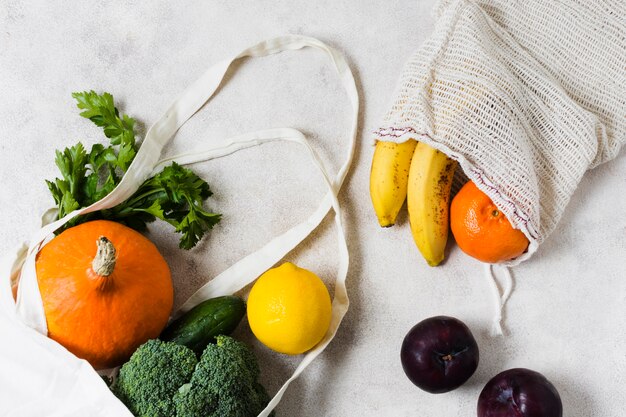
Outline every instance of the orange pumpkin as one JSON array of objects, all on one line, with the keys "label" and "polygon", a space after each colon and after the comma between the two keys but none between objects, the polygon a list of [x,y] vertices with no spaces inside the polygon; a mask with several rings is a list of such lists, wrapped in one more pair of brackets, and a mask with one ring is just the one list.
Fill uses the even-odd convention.
[{"label": "orange pumpkin", "polygon": [[173,304],[173,289],[169,267],[153,243],[134,230],[115,222],[99,220],[85,223],[68,229],[57,236],[42,248],[36,258],[36,271],[48,328],[48,336],[61,344],[78,357],[85,359],[96,369],[110,368],[124,363],[140,344],[159,335],[167,323]]}]

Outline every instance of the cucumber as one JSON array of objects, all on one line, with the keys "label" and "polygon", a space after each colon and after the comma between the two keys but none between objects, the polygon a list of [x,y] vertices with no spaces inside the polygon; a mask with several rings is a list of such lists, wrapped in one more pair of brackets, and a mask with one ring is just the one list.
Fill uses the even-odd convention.
[{"label": "cucumber", "polygon": [[164,341],[171,341],[188,347],[198,354],[202,353],[208,344],[215,342],[215,337],[219,335],[228,335],[234,331],[246,312],[245,302],[240,298],[235,296],[223,296],[204,301],[174,321],[162,332],[160,339]]}]

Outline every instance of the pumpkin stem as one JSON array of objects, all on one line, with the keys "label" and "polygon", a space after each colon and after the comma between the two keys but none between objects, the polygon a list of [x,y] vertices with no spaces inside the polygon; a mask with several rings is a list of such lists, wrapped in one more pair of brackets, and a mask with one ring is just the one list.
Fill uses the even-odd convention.
[{"label": "pumpkin stem", "polygon": [[97,252],[95,257],[92,262],[92,269],[97,275],[105,277],[109,276],[114,270],[116,262],[116,250],[111,241],[102,235],[97,241]]}]

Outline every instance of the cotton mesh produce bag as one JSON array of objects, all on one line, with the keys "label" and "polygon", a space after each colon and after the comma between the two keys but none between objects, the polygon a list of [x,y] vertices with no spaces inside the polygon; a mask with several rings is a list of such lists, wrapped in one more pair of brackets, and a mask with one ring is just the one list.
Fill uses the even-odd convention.
[{"label": "cotton mesh produce bag", "polygon": [[528,259],[555,228],[585,171],[615,157],[626,140],[626,1],[544,0],[514,1],[497,0],[475,1],[441,1],[435,8],[437,21],[433,35],[409,60],[405,67],[390,108],[375,134],[378,139],[401,142],[412,137],[433,146],[459,162],[462,172],[493,200],[515,227],[521,229],[530,241],[528,252],[504,264],[511,266]]}]

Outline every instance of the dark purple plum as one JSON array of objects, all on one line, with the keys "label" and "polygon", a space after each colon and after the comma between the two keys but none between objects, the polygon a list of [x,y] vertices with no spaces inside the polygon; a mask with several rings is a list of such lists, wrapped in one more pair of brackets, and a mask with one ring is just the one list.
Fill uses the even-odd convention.
[{"label": "dark purple plum", "polygon": [[442,393],[450,391],[458,387],[467,381],[476,370],[479,360],[479,352],[477,344],[469,328],[462,322],[454,317],[438,316],[423,320],[417,324],[408,332],[403,341],[401,349],[401,360],[404,371],[408,378],[417,386],[423,390],[432,393]]},{"label": "dark purple plum", "polygon": [[483,389],[479,397],[477,413],[479,417],[562,417],[562,403],[558,391],[542,374],[528,369],[516,368],[502,372],[491,379]]}]

